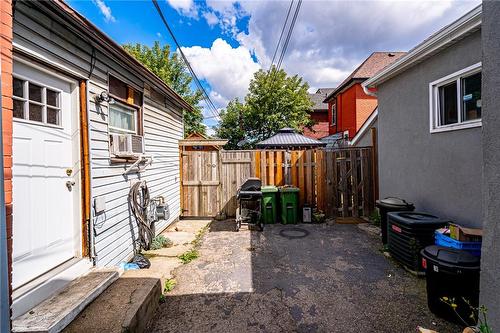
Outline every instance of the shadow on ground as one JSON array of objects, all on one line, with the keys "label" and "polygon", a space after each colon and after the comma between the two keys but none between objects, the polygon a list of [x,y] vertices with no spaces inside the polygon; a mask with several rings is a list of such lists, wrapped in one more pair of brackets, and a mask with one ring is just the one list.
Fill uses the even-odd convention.
[{"label": "shadow on ground", "polygon": [[362,230],[355,225],[303,225],[294,226],[274,225],[266,226],[264,232],[243,230],[234,232],[234,221],[213,222],[200,248],[200,258],[179,268],[175,273],[178,285],[166,298],[150,325],[149,331],[157,332],[414,332],[417,324],[442,332],[460,332],[459,328],[434,317],[426,307],[425,280],[416,278],[387,260],[379,251],[380,245],[378,238]]}]

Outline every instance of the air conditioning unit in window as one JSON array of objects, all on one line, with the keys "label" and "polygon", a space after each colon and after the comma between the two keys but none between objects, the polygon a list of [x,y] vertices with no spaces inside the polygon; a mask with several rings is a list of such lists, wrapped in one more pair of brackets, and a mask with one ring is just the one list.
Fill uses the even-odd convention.
[{"label": "air conditioning unit in window", "polygon": [[110,153],[116,157],[137,157],[141,156],[144,152],[144,144],[143,137],[138,135],[128,134],[110,134]]}]

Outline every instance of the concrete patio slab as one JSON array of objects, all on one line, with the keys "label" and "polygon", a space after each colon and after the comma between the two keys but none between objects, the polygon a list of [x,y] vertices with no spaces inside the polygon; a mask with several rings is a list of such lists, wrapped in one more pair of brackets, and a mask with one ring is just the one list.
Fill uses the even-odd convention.
[{"label": "concrete patio slab", "polygon": [[414,332],[418,324],[442,333],[461,332],[460,328],[435,317],[426,307],[425,280],[413,276],[394,264],[381,253],[382,246],[376,231],[365,231],[357,225],[300,225],[296,226],[268,225],[263,232],[243,230],[239,232],[233,232],[234,221],[218,222],[214,221],[204,238],[200,251],[201,256],[187,265],[180,266],[175,272],[177,286],[166,298],[147,330],[151,332],[369,332]]}]

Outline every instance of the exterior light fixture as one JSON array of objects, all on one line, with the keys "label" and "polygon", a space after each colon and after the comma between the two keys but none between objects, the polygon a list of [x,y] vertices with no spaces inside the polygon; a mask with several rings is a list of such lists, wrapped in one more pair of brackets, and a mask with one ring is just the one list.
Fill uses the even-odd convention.
[{"label": "exterior light fixture", "polygon": [[111,97],[110,97],[108,92],[106,91],[102,91],[100,95],[96,95],[94,98],[96,102],[97,103],[106,102],[109,104],[114,104],[115,102],[115,100]]}]

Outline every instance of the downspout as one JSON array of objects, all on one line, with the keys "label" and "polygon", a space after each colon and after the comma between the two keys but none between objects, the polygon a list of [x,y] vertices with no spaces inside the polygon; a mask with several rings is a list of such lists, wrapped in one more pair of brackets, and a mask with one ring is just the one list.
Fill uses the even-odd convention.
[{"label": "downspout", "polygon": [[[2,126],[3,114],[3,108],[0,113],[0,332],[10,332],[10,307],[9,284],[8,265],[7,226],[6,219],[5,202],[4,179],[4,169],[3,146],[3,130]],[[2,96],[1,92],[2,84],[0,74],[0,105],[2,105]],[[2,72],[1,65],[1,58],[0,61],[0,73]]]},{"label": "downspout", "polygon": [[88,164],[89,162],[88,171],[89,175],[88,179],[89,193],[89,207],[90,211],[89,218],[89,235],[90,257],[94,266],[97,264],[97,256],[95,250],[95,237],[94,220],[93,197],[93,180],[92,176],[93,170],[92,166],[93,164],[92,160],[91,147],[90,149],[91,143],[90,116],[89,90],[89,85],[90,79],[86,81],[86,88],[85,92],[87,121],[87,141],[89,153],[88,156]]},{"label": "downspout", "polygon": [[366,94],[373,97],[377,97],[377,92],[375,91],[370,91],[368,87],[363,83],[364,84],[361,84],[363,90],[365,94]]}]

